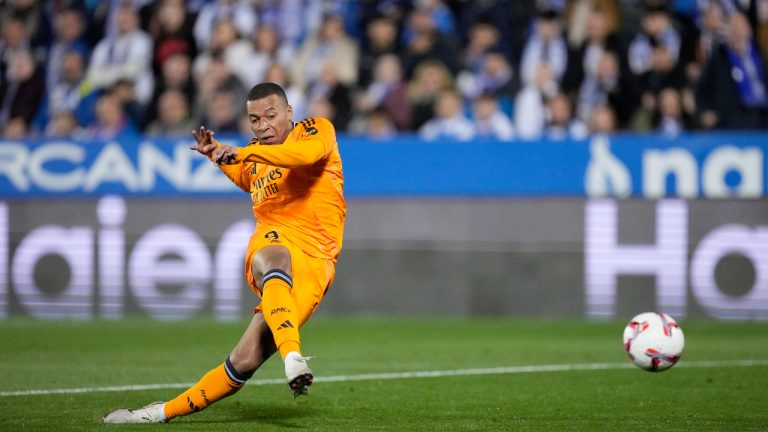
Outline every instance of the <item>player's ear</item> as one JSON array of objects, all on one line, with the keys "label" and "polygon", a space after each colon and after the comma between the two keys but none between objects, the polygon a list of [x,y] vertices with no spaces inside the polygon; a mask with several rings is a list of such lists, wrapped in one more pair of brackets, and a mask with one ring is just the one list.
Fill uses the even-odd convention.
[{"label": "player's ear", "polygon": [[293,109],[291,105],[287,105],[287,111],[289,119],[292,119],[293,111]]}]

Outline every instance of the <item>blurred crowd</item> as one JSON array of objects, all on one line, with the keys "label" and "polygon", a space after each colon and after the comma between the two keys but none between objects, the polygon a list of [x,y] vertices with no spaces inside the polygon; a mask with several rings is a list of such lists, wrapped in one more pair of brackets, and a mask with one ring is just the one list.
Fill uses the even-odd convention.
[{"label": "blurred crowd", "polygon": [[224,0],[49,0],[0,0],[0,131],[4,137],[69,137],[89,139],[138,139],[146,135],[186,135],[200,123],[220,133],[249,134],[244,101],[249,87],[267,80],[284,86],[296,119],[317,115],[331,119],[339,132],[389,140],[399,133],[415,133],[426,139],[580,139],[592,134],[619,131],[657,132],[669,136],[692,130],[727,129],[755,130],[768,128],[768,0]]}]

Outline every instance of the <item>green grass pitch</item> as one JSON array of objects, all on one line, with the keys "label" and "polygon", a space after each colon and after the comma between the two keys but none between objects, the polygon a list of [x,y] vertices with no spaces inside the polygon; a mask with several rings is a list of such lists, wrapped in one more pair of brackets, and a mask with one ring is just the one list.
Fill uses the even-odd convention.
[{"label": "green grass pitch", "polygon": [[[665,431],[768,430],[768,323],[729,323],[709,321],[681,321],[687,344],[681,362],[669,371],[651,374],[629,365],[620,342],[624,322],[590,323],[580,320],[357,318],[318,317],[303,328],[303,353],[315,356],[310,365],[320,381],[311,388],[309,401],[296,405],[286,386],[262,382],[281,378],[282,364],[276,357],[267,362],[243,390],[197,414],[181,418],[164,425],[102,425],[100,416],[117,407],[135,407],[176,396],[182,388],[159,388],[150,390],[102,391],[113,386],[190,383],[224,360],[246,323],[218,323],[206,320],[165,323],[142,320],[79,322],[40,322],[16,319],[0,323],[0,431],[268,431],[272,430],[347,431],[374,430],[421,431],[558,430]],[[366,374],[595,363],[609,364],[606,370],[533,371],[517,373],[410,378],[344,380]],[[74,388],[99,390],[77,393],[11,395],[15,392]],[[735,366],[701,363],[747,360],[756,364]]]}]

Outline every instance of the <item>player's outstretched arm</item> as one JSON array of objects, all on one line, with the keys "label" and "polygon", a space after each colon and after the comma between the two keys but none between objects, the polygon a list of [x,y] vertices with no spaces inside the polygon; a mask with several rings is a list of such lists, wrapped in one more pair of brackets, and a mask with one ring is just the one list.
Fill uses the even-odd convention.
[{"label": "player's outstretched arm", "polygon": [[213,159],[220,163],[229,163],[248,162],[261,163],[288,168],[311,165],[328,156],[336,145],[335,132],[331,123],[325,119],[318,119],[315,127],[305,128],[299,138],[277,145],[253,145],[242,148],[231,148],[217,147],[214,156],[221,155],[221,159]]},{"label": "player's outstretched arm", "polygon": [[[248,173],[240,164],[234,165],[224,165],[221,163],[231,160],[230,156],[221,156],[221,153],[216,153],[223,147],[234,149],[226,154],[230,154],[233,150],[236,155],[234,147],[224,145],[215,140],[213,131],[201,126],[199,131],[192,130],[192,134],[195,139],[196,144],[189,149],[196,151],[217,163],[217,165],[228,178],[240,188],[246,192],[250,192],[250,185],[248,179]],[[222,162],[217,161],[218,157]]]}]

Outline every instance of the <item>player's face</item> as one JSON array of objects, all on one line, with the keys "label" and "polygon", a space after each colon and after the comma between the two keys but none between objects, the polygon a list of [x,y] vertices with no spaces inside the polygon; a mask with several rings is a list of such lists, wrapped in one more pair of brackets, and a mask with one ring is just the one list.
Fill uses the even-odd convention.
[{"label": "player's face", "polygon": [[249,125],[251,130],[260,143],[270,145],[283,143],[286,139],[292,128],[292,107],[282,100],[276,95],[271,95],[264,98],[247,102],[247,109]]}]

